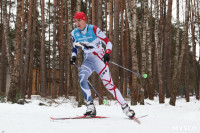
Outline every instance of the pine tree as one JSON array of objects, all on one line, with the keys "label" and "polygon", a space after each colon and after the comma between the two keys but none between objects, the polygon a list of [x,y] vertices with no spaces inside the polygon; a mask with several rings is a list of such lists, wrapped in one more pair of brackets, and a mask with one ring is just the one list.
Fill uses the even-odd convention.
[{"label": "pine tree", "polygon": [[64,93],[64,51],[63,36],[63,0],[59,1],[61,2],[59,8],[60,6],[59,12],[60,10],[60,14],[59,17],[60,15],[59,24],[59,62],[60,66],[59,64],[60,68],[60,83],[59,94],[61,97]]},{"label": "pine tree", "polygon": [[[131,48],[131,57],[132,65],[132,69],[134,72],[138,72],[138,65],[136,45],[136,32],[137,20],[136,1],[134,0],[132,1],[126,0],[126,8],[128,19],[130,25],[129,25],[131,33],[130,32]],[[138,100],[138,93],[137,76],[134,74],[132,74],[132,88],[131,86],[129,87],[131,90],[131,103],[132,105],[136,105]],[[130,4],[131,1],[131,6]]]},{"label": "pine tree", "polygon": [[51,92],[52,92],[51,94],[53,99],[56,98],[57,94],[56,93],[56,19],[57,13],[56,15],[57,11],[56,9],[57,5],[57,1],[55,0],[54,1],[54,8],[53,13],[54,11],[53,20],[53,51],[52,55],[53,53],[52,66],[52,73],[53,83],[53,87]]},{"label": "pine tree", "polygon": [[[120,5],[119,7],[120,3],[120,0],[115,0],[114,5],[114,34],[113,39],[114,39],[112,43],[113,43],[113,46],[111,56],[111,60],[116,63],[119,64],[119,21]],[[111,70],[113,81],[114,83],[118,88],[119,84],[119,67],[113,66]]]},{"label": "pine tree", "polygon": [[44,4],[45,6],[44,0],[41,0],[41,13],[42,17],[41,15],[42,23],[42,33],[41,48],[41,94],[42,96],[46,96],[47,85],[46,74],[46,62],[45,47],[45,24],[44,9]]},{"label": "pine tree", "polygon": [[20,52],[21,30],[21,0],[16,1],[18,2],[17,11],[17,16],[15,26],[15,37],[14,54],[14,61],[12,65],[11,74],[11,80],[9,93],[8,98],[8,100],[14,102],[14,103],[18,101],[19,98],[24,98],[23,96],[23,92],[20,90],[19,85],[19,79],[20,63]]},{"label": "pine tree", "polygon": [[[184,39],[182,43],[181,48],[179,59],[180,60],[176,61],[175,60],[174,69],[172,80],[172,85],[171,96],[169,104],[175,106],[176,101],[176,97],[179,86],[180,85],[181,71],[182,66],[185,52],[186,46],[187,44],[188,46],[188,30],[189,14],[189,10],[190,0],[187,0],[185,4],[186,5],[186,9],[185,14],[186,14],[185,18],[184,31]],[[176,53],[175,58],[177,59],[176,55],[177,56],[178,56],[176,51]]]}]

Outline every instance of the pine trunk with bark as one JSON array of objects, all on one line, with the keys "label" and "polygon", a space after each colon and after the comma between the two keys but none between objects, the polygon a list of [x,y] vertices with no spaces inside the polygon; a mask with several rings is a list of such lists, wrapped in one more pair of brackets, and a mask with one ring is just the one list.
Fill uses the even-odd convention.
[{"label": "pine trunk with bark", "polygon": [[[14,52],[14,60],[11,71],[11,80],[9,93],[8,98],[8,100],[14,102],[14,103],[18,101],[18,98],[24,98],[23,96],[23,92],[24,91],[20,90],[19,81],[20,77],[19,79],[20,63],[20,51],[21,35],[21,9],[22,11],[21,6],[21,0],[18,0],[17,3],[17,16],[15,26],[15,35]],[[19,95],[20,97],[16,96]]]},{"label": "pine trunk with bark", "polygon": [[60,65],[59,63],[60,69],[60,76],[59,74],[60,78],[60,83],[59,94],[61,97],[64,93],[64,51],[63,36],[63,0],[61,0],[60,7],[59,12],[60,10],[60,14],[59,17],[60,15],[59,24],[59,61]]},{"label": "pine trunk with bark", "polygon": [[[128,21],[127,12],[125,9],[125,29],[124,44],[124,58],[125,56],[124,61],[124,65],[127,69],[128,67],[128,62],[130,62],[128,59],[129,56],[127,55],[131,54],[129,52],[129,31],[128,26],[129,28],[128,24],[129,25]],[[124,76],[124,83],[125,81],[123,92],[122,91],[123,96],[127,96],[128,82],[128,73],[129,72],[125,71]],[[124,5],[125,7],[126,10],[126,5]]]},{"label": "pine trunk with bark", "polygon": [[169,94],[171,86],[171,69],[172,71],[171,66],[171,56],[172,40],[172,21],[171,23],[172,19],[172,0],[168,0],[168,9],[167,13],[166,26],[165,40],[164,47],[165,47],[163,51],[164,51],[164,57],[163,57],[165,60],[166,64],[163,64],[166,69],[164,70],[166,71],[165,74],[167,74],[163,76],[166,78],[162,80],[165,80],[166,88],[166,94],[167,98],[169,98]]},{"label": "pine trunk with bark", "polygon": [[65,20],[66,24],[65,22],[66,30],[65,29],[66,33],[66,38],[65,38],[67,43],[66,44],[66,54],[65,54],[67,61],[66,59],[65,66],[66,64],[65,69],[66,76],[65,83],[65,89],[66,93],[65,94],[68,99],[69,95],[70,89],[71,84],[70,86],[71,68],[70,70],[71,66],[71,65],[69,61],[70,57],[71,50],[72,46],[71,40],[71,36],[70,34],[72,29],[71,22],[72,24],[71,19],[71,0],[69,0],[65,2]]},{"label": "pine trunk with bark", "polygon": [[102,19],[102,0],[98,0],[98,25],[97,26],[102,30],[103,30]]},{"label": "pine trunk with bark", "polygon": [[177,52],[175,52],[175,59],[178,59],[179,58],[179,60],[175,60],[174,69],[172,80],[172,83],[171,96],[169,104],[175,106],[176,101],[176,97],[180,84],[181,74],[181,70],[185,53],[186,51],[186,45],[188,45],[188,28],[189,16],[189,12],[190,0],[187,0],[185,4],[186,5],[186,9],[185,14],[186,14],[185,18],[184,31],[184,39],[181,46],[180,56],[178,57]]},{"label": "pine trunk with bark", "polygon": [[153,39],[152,41],[153,33],[153,27],[152,23],[153,23],[152,11],[152,7],[153,3],[152,0],[151,1],[150,16],[150,25],[148,27],[149,31],[150,30],[148,34],[149,34],[148,36],[149,40],[148,43],[149,41],[148,48],[148,83],[147,87],[148,89],[149,99],[152,100],[154,99],[154,95],[153,80],[153,71],[152,67],[153,69],[152,64],[152,45]]},{"label": "pine trunk with bark", "polygon": [[41,90],[40,94],[43,96],[46,96],[47,85],[46,74],[46,61],[45,57],[46,59],[45,50],[45,22],[44,11],[44,7],[45,5],[44,0],[41,0],[41,13],[42,17],[41,15],[42,21],[42,33],[41,48]]},{"label": "pine trunk with bark", "polygon": [[109,0],[109,39],[112,43],[113,39],[113,0]]},{"label": "pine trunk with bark", "polygon": [[[120,3],[120,0],[115,0],[114,5],[114,36],[112,51],[111,56],[111,60],[116,63],[119,64],[119,19],[120,5],[119,7]],[[111,72],[112,74],[112,78],[115,85],[117,88],[119,85],[119,67],[115,66],[112,66]]]},{"label": "pine trunk with bark", "polygon": [[[198,0],[197,2],[197,11],[198,23],[198,27],[199,39],[200,40],[200,7],[199,9],[200,4],[199,6],[200,2]],[[198,83],[197,81],[198,85],[198,89],[197,87],[198,93],[196,98],[199,100],[200,100],[200,69],[198,66]],[[199,57],[198,64],[200,64],[200,55]],[[200,41],[199,42],[199,48],[200,46]],[[199,49],[199,54],[200,52],[200,47]]]},{"label": "pine trunk with bark", "polygon": [[56,11],[57,4],[56,0],[54,0],[54,6],[53,13],[54,11],[53,22],[53,51],[52,55],[53,53],[52,66],[52,73],[53,83],[53,87],[51,91],[52,98],[55,99],[57,95],[56,92],[57,87],[56,86],[56,40],[57,42],[56,35],[56,23],[57,9]]},{"label": "pine trunk with bark", "polygon": [[108,23],[107,18],[107,13],[108,5],[107,7],[108,3],[107,5],[108,1],[109,0],[105,0],[105,28],[106,36],[108,36],[108,33],[107,28],[108,30],[107,23]]},{"label": "pine trunk with bark", "polygon": [[29,8],[28,23],[26,35],[26,47],[25,58],[24,67],[23,82],[23,91],[22,89],[24,96],[27,91],[28,89],[28,72],[30,68],[29,66],[30,60],[30,52],[32,45],[31,47],[32,42],[31,44],[32,29],[32,19],[33,5],[33,1],[29,2]]},{"label": "pine trunk with bark", "polygon": [[32,92],[32,88],[33,80],[32,82],[33,78],[33,73],[34,57],[34,50],[36,42],[36,27],[37,21],[36,23],[37,17],[37,11],[36,0],[33,0],[33,19],[32,23],[33,21],[32,28],[32,32],[31,41],[30,56],[29,69],[28,84],[28,91],[27,89],[28,98],[31,98]]},{"label": "pine trunk with bark", "polygon": [[[103,26],[102,23],[103,22],[102,15],[103,17],[102,10],[102,3],[103,1],[102,0],[98,0],[98,16],[97,14],[98,18],[98,25],[97,26],[102,30],[103,30]],[[103,92],[105,87],[103,85],[102,81],[97,74],[98,78],[98,82],[96,86],[97,86],[98,92],[100,95],[101,96],[103,97]],[[99,97],[99,104],[103,104],[103,102]]]},{"label": "pine trunk with bark", "polygon": [[[195,34],[195,16],[197,16],[195,11],[196,7],[196,5],[195,1],[193,1],[191,0],[191,8],[190,6],[191,12],[191,24],[192,40],[192,62],[193,62],[192,64],[194,69],[193,72],[194,86],[195,92],[198,96],[197,82],[198,70],[197,72],[198,66],[196,62],[196,49]],[[187,91],[188,93],[186,98],[186,102],[189,102],[189,84],[188,86],[188,91]],[[189,54],[189,49],[188,52]],[[189,74],[188,77],[189,79]],[[197,95],[197,99],[198,97]]]},{"label": "pine trunk with bark", "polygon": [[159,20],[158,16],[159,10],[159,6],[158,1],[155,1],[155,10],[154,8],[155,12],[155,52],[156,60],[158,75],[158,80],[159,96],[159,103],[164,103],[163,87],[162,76],[162,62],[160,61],[162,61],[161,57],[162,59],[161,50],[161,44],[159,44],[159,26],[158,28],[159,24]]},{"label": "pine trunk with bark", "polygon": [[[147,15],[148,11],[148,1],[146,0],[144,0],[142,3],[144,7],[143,24],[142,28],[143,28],[142,40],[141,47],[141,63],[142,61],[141,65],[142,63],[141,69],[141,73],[144,74],[146,73],[146,54],[147,38],[147,25],[148,21],[147,17],[148,13]],[[141,105],[144,105],[145,92],[147,92],[146,87],[146,80],[141,80],[141,85],[139,91],[139,101]]]},{"label": "pine trunk with bark", "polygon": [[[120,10],[121,22],[120,22],[121,24],[120,29],[121,27],[120,32],[121,30],[120,37],[120,56],[122,60],[120,60],[120,64],[123,66],[125,66],[125,58],[126,58],[124,54],[125,54],[126,51],[124,49],[124,45],[125,47],[124,42],[124,16],[123,18],[124,12],[124,2],[126,1],[120,0]],[[125,86],[126,82],[126,78],[124,76],[126,72],[125,70],[120,69],[119,73],[120,75],[120,87],[119,85],[121,92],[125,92],[123,91],[126,89]],[[123,93],[122,94],[124,98],[126,95],[123,95]]]},{"label": "pine trunk with bark", "polygon": [[2,19],[3,21],[3,2],[2,1],[0,2],[1,6],[1,23],[3,23]]},{"label": "pine trunk with bark", "polygon": [[0,95],[6,95],[6,79],[7,65],[6,50],[5,41],[5,37],[4,33],[3,24],[0,24],[0,32],[1,30],[0,37],[0,47],[1,45],[0,52],[1,53],[0,60]]},{"label": "pine trunk with bark", "polygon": [[[78,85],[77,90],[78,88],[77,93],[77,97],[76,98],[78,102],[78,105],[79,107],[83,105],[84,103],[84,97],[80,87],[80,85]],[[82,49],[79,53],[79,57],[77,59],[78,66],[81,66],[83,59],[83,53]],[[80,12],[81,10],[81,0],[77,0],[76,5],[76,12]],[[77,80],[78,78],[78,72],[76,74],[77,76]],[[79,83],[78,81],[77,84]],[[76,67],[75,69],[77,69]]]},{"label": "pine trunk with bark", "polygon": [[[5,41],[4,39],[5,43],[4,41],[6,48],[6,55],[8,62],[8,72],[10,72],[10,76],[12,77],[11,68],[12,70],[12,63],[13,57],[11,53],[11,47],[9,33],[9,29],[7,21],[8,21],[7,14],[7,7],[6,9],[7,5],[7,0],[3,0],[1,1],[2,5],[2,13],[3,11],[2,16],[2,20],[4,32]],[[13,82],[14,82],[13,84],[15,85],[17,83],[17,79],[13,77]],[[13,83],[10,83],[10,87],[11,85]],[[14,81],[15,79],[16,81]]]},{"label": "pine trunk with bark", "polygon": [[20,88],[24,89],[23,88],[23,84],[24,84],[23,78],[24,70],[24,49],[25,45],[23,44],[27,44],[25,42],[25,20],[26,14],[25,9],[24,0],[22,0],[22,6],[21,4],[22,8],[22,13],[21,11],[22,18],[22,20],[21,24],[22,22],[21,27],[21,47],[20,51],[21,49],[20,60]]},{"label": "pine trunk with bark", "polygon": [[[130,6],[130,1],[128,0],[126,0],[126,10],[127,12],[130,30],[131,31],[130,34],[131,46],[130,44],[131,48],[131,57],[132,65],[132,69],[134,72],[138,72],[137,50],[136,47],[136,35],[137,31],[136,30],[137,23],[137,19],[136,15],[137,17],[136,4],[136,0],[131,1],[131,5]],[[131,105],[137,105],[138,97],[138,93],[137,76],[134,74],[132,74],[132,85],[130,86],[131,92]]]}]

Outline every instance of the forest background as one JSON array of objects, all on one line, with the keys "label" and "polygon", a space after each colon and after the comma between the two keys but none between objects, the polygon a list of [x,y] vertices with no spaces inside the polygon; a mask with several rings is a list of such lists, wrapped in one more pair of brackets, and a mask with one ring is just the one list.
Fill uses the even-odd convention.
[{"label": "forest background", "polygon": [[[200,9],[199,11],[200,2],[195,0],[14,0],[0,0],[0,100],[7,96],[7,100],[15,103],[20,99],[29,98],[34,94],[53,99],[59,96],[75,96],[80,105],[84,104],[83,96],[79,84],[77,67],[70,65],[70,61],[72,45],[70,32],[75,28],[73,17],[77,11],[82,11],[88,16],[88,23],[98,26],[104,31],[113,45],[113,49],[111,55],[111,61],[130,69],[137,73],[143,74],[148,73],[148,79],[142,78],[110,63],[111,74],[115,84],[119,89],[124,97],[131,98],[131,105],[143,104],[146,98],[153,100],[155,95],[159,97],[159,103],[164,103],[166,98],[170,98],[169,104],[175,105],[177,96],[185,97],[188,103],[190,95],[195,95],[196,99],[200,99],[200,60],[199,56],[200,36]],[[110,99],[114,98],[106,90],[97,74],[93,73],[89,80],[103,98]],[[81,51],[78,56],[77,64],[80,66],[83,59]],[[95,92],[91,92],[94,98],[96,96]],[[101,98],[98,103],[102,104]]]}]

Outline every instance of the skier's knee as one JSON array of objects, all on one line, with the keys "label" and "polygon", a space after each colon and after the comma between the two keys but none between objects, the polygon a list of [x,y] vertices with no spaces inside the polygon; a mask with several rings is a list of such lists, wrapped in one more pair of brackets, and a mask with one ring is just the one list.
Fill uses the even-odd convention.
[{"label": "skier's knee", "polygon": [[79,81],[81,82],[85,81],[86,83],[90,74],[88,70],[80,69],[79,74]]}]

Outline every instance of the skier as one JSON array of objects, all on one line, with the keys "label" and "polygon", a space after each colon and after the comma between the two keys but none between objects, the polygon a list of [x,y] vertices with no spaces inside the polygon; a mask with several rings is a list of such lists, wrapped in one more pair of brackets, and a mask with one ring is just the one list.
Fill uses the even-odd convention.
[{"label": "skier", "polygon": [[[71,64],[75,64],[76,58],[78,51],[78,47],[81,45],[84,52],[84,60],[79,70],[79,75],[80,85],[85,98],[86,102],[87,109],[85,115],[92,117],[96,116],[96,111],[91,95],[91,91],[88,84],[88,78],[95,70],[103,82],[104,85],[108,91],[110,91],[115,98],[121,106],[123,111],[129,118],[133,118],[135,114],[135,113],[128,105],[125,101],[120,92],[117,88],[113,83],[111,76],[110,70],[108,64],[109,61],[112,48],[112,44],[106,36],[98,27],[93,25],[87,24],[87,19],[86,15],[82,12],[77,12],[74,17],[75,23],[77,27],[71,32],[72,38],[73,43],[72,54],[70,61]],[[104,43],[106,47],[106,48],[105,52],[102,46],[102,42]],[[79,44],[79,46],[76,45]]]}]

